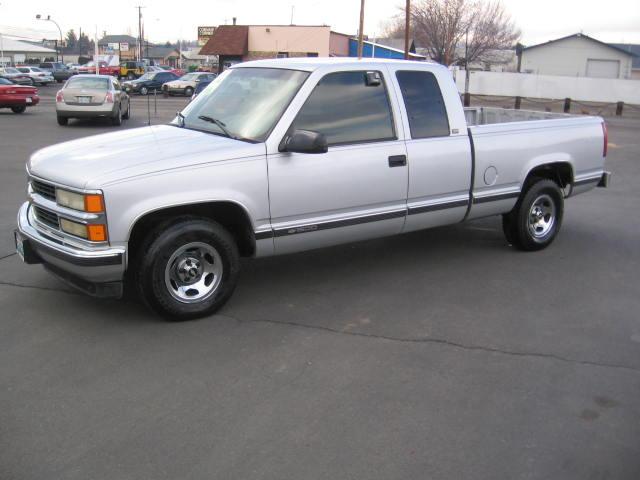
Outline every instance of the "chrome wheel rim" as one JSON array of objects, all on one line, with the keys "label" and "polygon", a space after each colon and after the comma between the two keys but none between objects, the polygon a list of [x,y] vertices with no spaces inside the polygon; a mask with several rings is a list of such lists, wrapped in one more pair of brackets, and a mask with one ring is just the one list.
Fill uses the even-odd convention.
[{"label": "chrome wheel rim", "polygon": [[556,218],[556,210],[555,203],[549,194],[544,194],[537,197],[531,206],[528,218],[528,228],[530,233],[534,239],[541,239],[547,236],[552,230],[555,224]]},{"label": "chrome wheel rim", "polygon": [[170,257],[165,268],[165,284],[172,297],[183,303],[195,303],[203,301],[212,295],[221,284],[223,271],[222,258],[216,249],[210,245],[200,242],[191,242],[177,249]]}]

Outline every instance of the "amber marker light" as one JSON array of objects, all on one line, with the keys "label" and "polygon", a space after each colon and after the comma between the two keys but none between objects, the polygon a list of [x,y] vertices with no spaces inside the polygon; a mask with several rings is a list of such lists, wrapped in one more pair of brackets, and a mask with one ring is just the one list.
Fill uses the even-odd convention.
[{"label": "amber marker light", "polygon": [[104,211],[104,203],[103,198],[101,194],[85,194],[84,197],[85,211],[92,213],[100,213]]},{"label": "amber marker light", "polygon": [[88,240],[96,242],[101,242],[107,240],[107,230],[105,225],[99,224],[92,224],[87,226],[87,236]]}]

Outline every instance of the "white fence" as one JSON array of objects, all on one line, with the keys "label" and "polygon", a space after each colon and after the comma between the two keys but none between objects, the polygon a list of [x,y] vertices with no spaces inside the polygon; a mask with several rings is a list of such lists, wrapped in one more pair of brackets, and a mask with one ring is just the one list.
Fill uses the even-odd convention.
[{"label": "white fence", "polygon": [[[611,103],[622,102],[636,105],[640,105],[640,80],[605,79],[599,78],[573,77],[500,72],[471,71],[469,93],[476,95],[483,95],[558,99],[571,98],[572,100]],[[460,93],[464,93],[465,83],[465,73],[462,69],[455,72],[457,87]]]}]

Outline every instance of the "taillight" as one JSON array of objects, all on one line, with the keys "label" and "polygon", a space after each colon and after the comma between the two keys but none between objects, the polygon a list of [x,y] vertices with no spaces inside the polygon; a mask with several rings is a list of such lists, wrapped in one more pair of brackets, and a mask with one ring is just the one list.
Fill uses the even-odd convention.
[{"label": "taillight", "polygon": [[62,90],[61,90],[57,92],[56,97],[56,103],[63,103],[64,101]]},{"label": "taillight", "polygon": [[602,124],[603,134],[603,157],[607,157],[608,145],[608,130],[605,122],[603,120]]},{"label": "taillight", "polygon": [[105,102],[108,103],[113,103],[114,101],[113,93],[111,92],[107,92],[105,99]]}]

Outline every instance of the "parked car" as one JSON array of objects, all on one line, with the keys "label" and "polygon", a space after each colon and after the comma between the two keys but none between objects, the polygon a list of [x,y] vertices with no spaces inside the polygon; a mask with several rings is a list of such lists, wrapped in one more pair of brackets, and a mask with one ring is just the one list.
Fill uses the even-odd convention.
[{"label": "parked car", "polygon": [[30,77],[34,85],[46,85],[51,83],[55,83],[55,80],[51,74],[42,70],[37,67],[25,66],[16,67],[18,71]]},{"label": "parked car", "polygon": [[44,71],[49,72],[58,83],[61,83],[67,80],[67,79],[78,72],[71,71],[65,64],[58,62],[45,62],[40,64],[39,68]]},{"label": "parked car", "polygon": [[166,83],[162,87],[163,91],[170,95],[175,95],[177,94],[191,97],[193,94],[197,85],[202,82],[210,82],[215,78],[216,74],[192,72],[194,73],[188,73],[177,79]]},{"label": "parked car", "polygon": [[138,78],[144,74],[146,66],[145,66],[144,62],[130,61],[120,62],[120,78],[126,78],[132,80]]},{"label": "parked car", "polygon": [[10,80],[4,78],[0,78],[0,108],[9,108],[15,113],[19,114],[24,112],[27,108],[39,104],[39,98],[37,89],[33,87],[20,85],[14,83]]},{"label": "parked car", "polygon": [[23,85],[34,85],[34,81],[26,74],[21,72],[15,68],[11,67],[0,67],[0,75],[16,84]]},{"label": "parked car", "polygon": [[165,71],[169,71],[179,76],[180,77],[184,76],[186,72],[184,69],[176,68],[169,65],[158,65],[157,67]]},{"label": "parked car", "polygon": [[77,63],[67,63],[66,65],[68,69],[75,72],[76,73],[78,73],[78,69],[83,66],[82,65]]},{"label": "parked car", "polygon": [[[258,257],[288,253],[407,232],[500,214],[507,242],[520,250],[533,251],[548,247],[560,231],[565,199],[609,183],[610,173],[604,170],[607,147],[607,131],[603,118],[494,108],[464,108],[448,68],[432,63],[397,60],[306,58],[262,60],[233,65],[170,123],[76,140],[43,149],[33,154],[26,166],[30,180],[28,201],[20,208],[16,246],[26,263],[43,263],[75,287],[97,296],[122,296],[125,272],[148,306],[168,318],[181,320],[211,314],[229,299],[237,282],[241,255]],[[599,228],[587,215],[583,227]]]},{"label": "parked car", "polygon": [[[113,66],[104,61],[100,61],[98,64],[98,71],[100,75],[108,75],[112,76],[119,77],[120,73],[120,65]],[[86,64],[78,68],[78,73],[87,74],[95,74],[96,66],[95,62],[91,61]]]},{"label": "parked car", "polygon": [[170,72],[161,71],[157,72],[148,72],[146,73],[138,79],[124,82],[123,84],[124,88],[127,93],[139,93],[142,95],[146,95],[150,92],[161,90],[162,86],[166,83],[177,79],[178,77],[174,74]]},{"label": "parked car", "polygon": [[193,94],[191,98],[191,101],[195,99],[213,80],[210,80],[206,81],[201,81],[197,84]]},{"label": "parked car", "polygon": [[119,80],[109,75],[91,75],[79,74],[69,79],[61,90],[56,93],[56,111],[58,124],[63,126],[68,124],[69,118],[94,118],[105,117],[110,118],[114,125],[121,125],[123,119],[130,119],[130,98],[122,89]]}]

